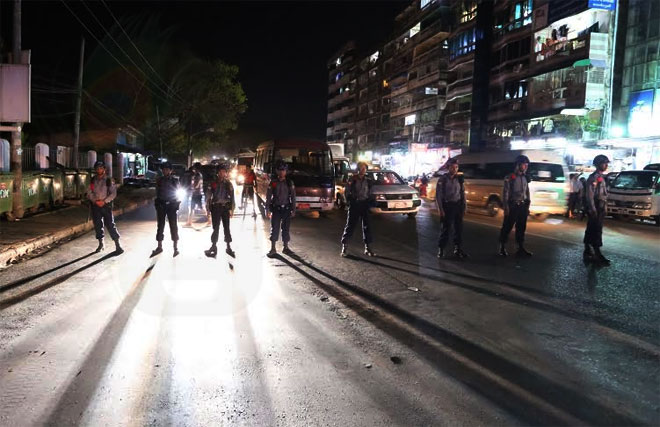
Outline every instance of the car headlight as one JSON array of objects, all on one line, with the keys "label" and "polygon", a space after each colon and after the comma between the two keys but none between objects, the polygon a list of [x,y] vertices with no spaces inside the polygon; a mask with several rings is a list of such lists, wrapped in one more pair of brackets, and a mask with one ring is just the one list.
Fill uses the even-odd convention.
[{"label": "car headlight", "polygon": [[419,200],[419,194],[417,193],[413,193],[412,198],[414,200]]},{"label": "car headlight", "polygon": [[377,194],[379,195],[376,195],[376,200],[381,201],[385,201],[386,199],[385,195],[381,194]]},{"label": "car headlight", "polygon": [[176,190],[176,196],[177,200],[181,201],[186,198],[186,193],[185,189],[181,188],[180,188]]},{"label": "car headlight", "polygon": [[649,203],[634,203],[633,206],[634,209],[649,209],[651,206],[651,204]]},{"label": "car headlight", "polygon": [[239,175],[237,179],[239,184],[243,184],[245,180],[245,177],[243,175]]}]

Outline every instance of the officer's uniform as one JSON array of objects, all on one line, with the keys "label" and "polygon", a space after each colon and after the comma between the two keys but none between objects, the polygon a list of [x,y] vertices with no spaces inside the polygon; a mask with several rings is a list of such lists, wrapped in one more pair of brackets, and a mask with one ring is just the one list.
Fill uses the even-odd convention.
[{"label": "officer's uniform", "polygon": [[294,183],[288,178],[282,180],[276,179],[271,182],[268,188],[266,198],[266,211],[272,213],[271,220],[270,240],[273,244],[279,240],[280,229],[281,230],[283,243],[287,246],[290,239],[290,220],[296,209],[296,196]]},{"label": "officer's uniform", "polygon": [[[117,194],[116,186],[113,180],[106,175],[102,177],[95,176],[92,180],[86,196],[91,203],[91,213],[95,229],[96,239],[102,242],[104,235],[104,225],[107,229],[113,241],[118,242],[120,235],[116,227],[112,210],[112,201],[116,198]],[[104,204],[101,208],[95,204],[98,200],[103,200]]]},{"label": "officer's uniform", "polygon": [[499,240],[502,245],[506,244],[509,235],[514,225],[516,228],[515,236],[517,244],[521,247],[523,246],[527,221],[531,199],[530,200],[529,181],[526,174],[513,173],[504,179],[502,198],[504,206],[508,206],[508,214],[504,218]]},{"label": "officer's uniform", "polygon": [[588,220],[583,242],[591,246],[595,249],[602,247],[602,236],[603,222],[606,211],[608,192],[605,177],[600,171],[595,171],[588,177],[585,187],[585,198]]},{"label": "officer's uniform", "polygon": [[461,247],[462,241],[463,219],[466,207],[466,203],[463,177],[456,173],[452,178],[448,173],[440,176],[436,188],[436,204],[439,211],[443,214],[438,245],[441,249],[445,247],[448,242],[451,229],[452,227],[454,231],[454,243],[457,249]]},{"label": "officer's uniform", "polygon": [[346,199],[349,205],[347,221],[341,241],[342,245],[347,245],[358,223],[361,221],[363,240],[366,245],[370,245],[372,241],[372,236],[370,224],[370,216],[369,212],[372,196],[372,187],[373,183],[366,177],[360,180],[357,175],[352,178],[350,185],[346,186]]},{"label": "officer's uniform", "polygon": [[179,239],[178,233],[177,214],[180,202],[177,199],[176,192],[179,186],[179,179],[171,173],[169,176],[162,176],[157,179],[156,184],[156,195],[155,204],[157,215],[157,231],[156,240],[161,243],[164,238],[164,230],[166,216],[169,223],[172,242],[177,242]]},{"label": "officer's uniform", "polygon": [[230,213],[234,211],[235,206],[234,187],[228,179],[221,180],[217,178],[211,183],[210,190],[210,209],[213,231],[211,238],[213,246],[217,243],[219,236],[219,230],[220,222],[222,222],[224,233],[224,241],[228,243],[232,242],[230,227]]}]

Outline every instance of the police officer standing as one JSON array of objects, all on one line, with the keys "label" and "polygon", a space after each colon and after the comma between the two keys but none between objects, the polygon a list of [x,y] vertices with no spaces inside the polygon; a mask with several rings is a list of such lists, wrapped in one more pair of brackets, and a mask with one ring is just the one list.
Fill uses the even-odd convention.
[{"label": "police officer standing", "polygon": [[112,206],[112,202],[116,197],[117,193],[116,186],[113,180],[106,175],[106,166],[102,161],[98,161],[94,164],[95,176],[92,180],[86,196],[91,203],[91,212],[95,229],[96,238],[99,242],[96,252],[104,251],[104,226],[107,227],[111,237],[115,243],[115,253],[120,254],[124,252],[119,243],[120,236],[115,225]]},{"label": "police officer standing", "polygon": [[587,180],[585,186],[585,198],[588,220],[583,241],[585,246],[583,256],[585,262],[595,261],[609,266],[611,261],[604,257],[600,250],[602,246],[602,236],[603,222],[606,211],[608,191],[604,174],[608,167],[609,163],[609,159],[603,155],[597,155],[593,161],[596,171],[591,174]]},{"label": "police officer standing", "polygon": [[346,225],[341,239],[342,247],[341,256],[346,258],[347,254],[348,243],[357,225],[361,222],[365,247],[364,251],[365,255],[372,256],[377,255],[371,250],[372,236],[370,226],[369,210],[372,202],[372,181],[366,177],[367,168],[367,164],[363,162],[358,162],[358,173],[354,176],[346,187],[346,199],[349,206]]},{"label": "police officer standing", "polygon": [[171,237],[173,244],[173,256],[175,257],[179,254],[178,247],[178,232],[177,215],[180,203],[177,197],[177,190],[179,187],[179,179],[172,174],[172,166],[170,162],[164,162],[161,166],[163,175],[156,180],[156,194],[155,205],[157,216],[157,232],[156,236],[157,244],[157,248],[152,251],[152,257],[163,252],[162,245],[164,234],[165,220],[168,219]]},{"label": "police officer standing", "polygon": [[211,248],[205,251],[206,256],[211,257],[215,257],[217,253],[217,243],[219,236],[219,230],[220,222],[222,222],[224,233],[224,240],[226,244],[226,253],[233,257],[235,254],[231,247],[232,239],[230,229],[230,219],[233,215],[235,204],[234,188],[227,176],[227,165],[221,163],[217,168],[217,178],[211,182],[210,191],[209,202],[212,226],[213,230],[211,238],[212,243]]},{"label": "police officer standing", "polygon": [[528,251],[524,248],[524,239],[530,203],[529,179],[527,175],[527,171],[529,166],[529,160],[527,156],[521,155],[515,159],[515,171],[504,179],[503,191],[502,195],[504,214],[504,218],[499,240],[500,244],[499,255],[503,256],[507,256],[506,245],[509,235],[514,225],[516,226],[515,237],[518,248],[517,255],[526,256],[532,256],[532,253]]},{"label": "police officer standing", "polygon": [[266,215],[270,218],[271,224],[270,236],[271,248],[267,255],[270,259],[277,255],[276,247],[276,243],[279,239],[280,230],[281,230],[283,245],[284,243],[283,254],[292,255],[293,251],[289,248],[290,234],[290,220],[296,215],[296,196],[294,183],[286,177],[288,167],[285,162],[279,161],[276,167],[277,178],[270,183],[267,191],[265,207],[266,211]]},{"label": "police officer standing", "polygon": [[452,228],[454,233],[454,255],[458,258],[466,258],[468,255],[461,249],[462,239],[463,219],[466,208],[466,202],[463,176],[458,174],[459,166],[457,158],[451,158],[448,162],[448,172],[439,178],[436,188],[436,202],[441,218],[441,230],[439,240],[438,258],[444,258],[444,249],[449,239],[449,235]]}]

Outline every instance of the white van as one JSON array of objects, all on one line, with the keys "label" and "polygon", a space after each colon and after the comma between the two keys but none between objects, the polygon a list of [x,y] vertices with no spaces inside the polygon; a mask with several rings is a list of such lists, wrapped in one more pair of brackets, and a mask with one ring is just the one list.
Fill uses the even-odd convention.
[{"label": "white van", "polygon": [[[505,176],[514,172],[514,160],[520,155],[525,155],[530,159],[529,172],[531,176],[530,191],[531,202],[530,213],[539,215],[562,214],[566,212],[567,199],[569,190],[568,171],[561,156],[549,151],[537,150],[512,150],[508,151],[481,152],[464,154],[457,157],[459,161],[459,171],[463,173],[465,179],[466,201],[469,210],[478,211],[485,210],[488,215],[495,216],[502,208],[502,190]],[[427,190],[427,197],[434,199],[437,177],[434,177]]]},{"label": "white van", "polygon": [[615,218],[622,217],[629,217],[643,219],[650,219],[654,220],[656,225],[660,225],[660,182],[659,184],[660,171],[650,170],[645,170],[641,171],[624,171],[618,174],[617,178],[613,182],[609,190],[607,211],[609,215]]}]

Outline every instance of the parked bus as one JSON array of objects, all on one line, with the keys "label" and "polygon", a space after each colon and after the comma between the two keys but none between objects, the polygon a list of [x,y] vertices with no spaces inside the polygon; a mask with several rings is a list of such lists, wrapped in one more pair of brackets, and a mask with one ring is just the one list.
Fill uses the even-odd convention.
[{"label": "parked bus", "polygon": [[[502,192],[504,177],[514,171],[514,159],[519,155],[525,155],[530,159],[529,172],[532,180],[529,187],[531,199],[530,213],[539,215],[562,214],[566,212],[568,189],[568,172],[563,160],[560,156],[548,151],[538,150],[512,150],[463,154],[457,157],[459,161],[459,167],[465,179],[465,186],[467,206],[469,210],[485,210],[488,215],[495,216],[502,208]],[[434,199],[438,172],[429,183],[428,197]]]},{"label": "parked bus", "polygon": [[334,170],[331,151],[327,143],[313,140],[271,140],[261,144],[257,147],[254,163],[254,167],[257,178],[257,195],[264,202],[268,187],[274,178],[276,164],[281,160],[288,164],[288,175],[296,187],[297,211],[327,211],[333,209],[334,203]]}]

